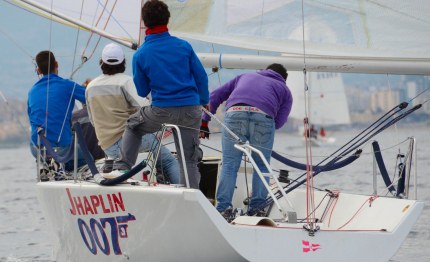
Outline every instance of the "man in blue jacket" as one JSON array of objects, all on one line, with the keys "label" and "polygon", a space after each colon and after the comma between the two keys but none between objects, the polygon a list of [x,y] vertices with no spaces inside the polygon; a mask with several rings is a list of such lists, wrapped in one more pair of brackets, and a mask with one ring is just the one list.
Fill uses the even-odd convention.
[{"label": "man in blue jacket", "polygon": [[[264,70],[258,72],[241,74],[210,93],[210,111],[214,114],[222,103],[226,101],[225,106],[226,110],[224,121],[227,127],[232,131],[243,141],[247,141],[262,152],[269,163],[273,146],[275,130],[281,128],[286,122],[290,113],[293,101],[291,93],[286,84],[287,74],[286,70],[281,64],[271,64]],[[233,146],[238,142],[223,128],[222,135],[222,170],[216,196],[217,204],[216,209],[227,218],[232,210],[232,200],[236,183],[237,173],[239,169],[243,153]],[[251,215],[265,201],[268,192],[256,172],[254,170],[252,184],[252,195],[248,212]],[[255,161],[262,173],[269,172],[260,158],[256,156]],[[208,131],[207,122],[211,118],[204,113],[202,124],[202,130]],[[200,138],[209,138],[209,132],[200,132]],[[265,181],[270,182],[267,176]]]},{"label": "man in blue jacket", "polygon": [[[58,76],[58,64],[52,51],[41,51],[36,55],[37,73],[41,77],[28,92],[28,115],[31,127],[31,152],[35,157],[37,153],[37,133],[39,127],[43,128],[46,138],[54,148],[60,155],[66,152],[72,141],[71,121],[72,111],[75,104],[75,99],[85,104],[85,91],[84,87],[74,82],[62,78]],[[69,161],[66,165],[67,170],[73,169],[73,161]],[[83,159],[81,159],[79,165],[84,164]]]},{"label": "man in blue jacket", "polygon": [[[132,63],[133,69],[133,79],[139,96],[146,97],[151,93],[152,101],[151,106],[143,107],[129,118],[126,129],[123,135],[123,143],[121,149],[122,158],[115,166],[123,166],[127,170],[135,164],[142,135],[160,130],[162,124],[166,123],[178,125],[180,129],[182,142],[184,147],[184,157],[189,178],[190,187],[199,189],[200,175],[197,164],[201,155],[199,136],[199,129],[201,122],[201,106],[207,105],[209,100],[208,79],[205,71],[202,65],[191,46],[188,42],[170,35],[167,26],[170,16],[168,6],[163,2],[156,0],[151,0],[146,2],[142,8],[142,19],[147,29],[144,43],[134,55]],[[186,182],[182,166],[181,173],[181,184]],[[182,164],[180,151],[176,145],[180,164]]]}]

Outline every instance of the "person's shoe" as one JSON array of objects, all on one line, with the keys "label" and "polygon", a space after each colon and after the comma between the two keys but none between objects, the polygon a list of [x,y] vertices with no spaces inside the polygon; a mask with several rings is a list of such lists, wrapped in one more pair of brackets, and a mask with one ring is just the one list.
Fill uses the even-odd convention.
[{"label": "person's shoe", "polygon": [[132,168],[129,166],[125,163],[121,161],[115,161],[113,164],[112,170],[129,170]]},{"label": "person's shoe", "polygon": [[118,170],[114,170],[108,173],[103,173],[101,174],[103,178],[109,179],[113,179],[118,177],[121,176],[129,171],[129,170],[122,169],[124,170],[116,169]]},{"label": "person's shoe", "polygon": [[229,223],[234,220],[235,216],[234,218],[233,208],[232,207],[228,207],[228,208],[221,212],[220,212],[221,214],[227,221]]},{"label": "person's shoe", "polygon": [[248,211],[248,215],[250,216],[265,217],[267,216],[267,212],[263,209],[250,209],[252,210]]},{"label": "person's shoe", "polygon": [[102,167],[101,168],[101,173],[108,173],[112,172],[113,168],[114,160],[112,159],[106,159]]},{"label": "person's shoe", "polygon": [[49,170],[46,168],[44,167],[39,170],[40,180],[42,182],[50,181]]},{"label": "person's shoe", "polygon": [[267,217],[267,215],[266,211],[262,210],[260,210],[256,212],[255,216],[260,217]]}]

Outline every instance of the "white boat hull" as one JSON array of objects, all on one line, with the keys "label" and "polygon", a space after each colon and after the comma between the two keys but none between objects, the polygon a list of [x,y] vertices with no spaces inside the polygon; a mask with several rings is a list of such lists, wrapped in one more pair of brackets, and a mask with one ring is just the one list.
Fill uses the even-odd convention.
[{"label": "white boat hull", "polygon": [[[250,217],[251,223],[243,223],[247,217],[239,217],[231,225],[221,216],[203,194],[198,190],[161,185],[156,186],[124,184],[112,187],[105,187],[89,182],[59,181],[55,182],[41,182],[37,184],[39,198],[53,236],[55,260],[60,261],[287,261],[387,261],[393,256],[404,240],[423,208],[423,202],[380,197],[374,200],[371,206],[366,203],[368,196],[341,194],[329,218],[318,225],[322,228],[312,236],[304,228],[302,223],[279,223],[280,214],[275,209],[266,220],[271,222],[276,226],[266,226],[254,225],[262,218]],[[298,218],[306,217],[304,191],[289,193],[290,200],[294,205]],[[325,192],[316,192],[316,199],[323,199]],[[318,210],[317,217],[323,212]]]}]

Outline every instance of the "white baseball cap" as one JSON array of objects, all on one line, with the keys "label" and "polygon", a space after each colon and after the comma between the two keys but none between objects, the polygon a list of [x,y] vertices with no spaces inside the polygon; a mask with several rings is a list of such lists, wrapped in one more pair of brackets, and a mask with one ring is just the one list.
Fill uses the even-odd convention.
[{"label": "white baseball cap", "polygon": [[120,64],[124,61],[125,57],[124,53],[121,47],[118,45],[114,43],[110,43],[105,46],[102,52],[102,59],[103,63],[110,65],[116,65]]}]

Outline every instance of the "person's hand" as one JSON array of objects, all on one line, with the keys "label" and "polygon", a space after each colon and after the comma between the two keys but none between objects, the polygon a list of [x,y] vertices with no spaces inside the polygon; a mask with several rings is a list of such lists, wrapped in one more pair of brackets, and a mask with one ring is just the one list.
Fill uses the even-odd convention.
[{"label": "person's hand", "polygon": [[199,137],[205,139],[205,138],[209,139],[210,132],[208,126],[208,121],[204,120],[202,120],[201,124]]}]

